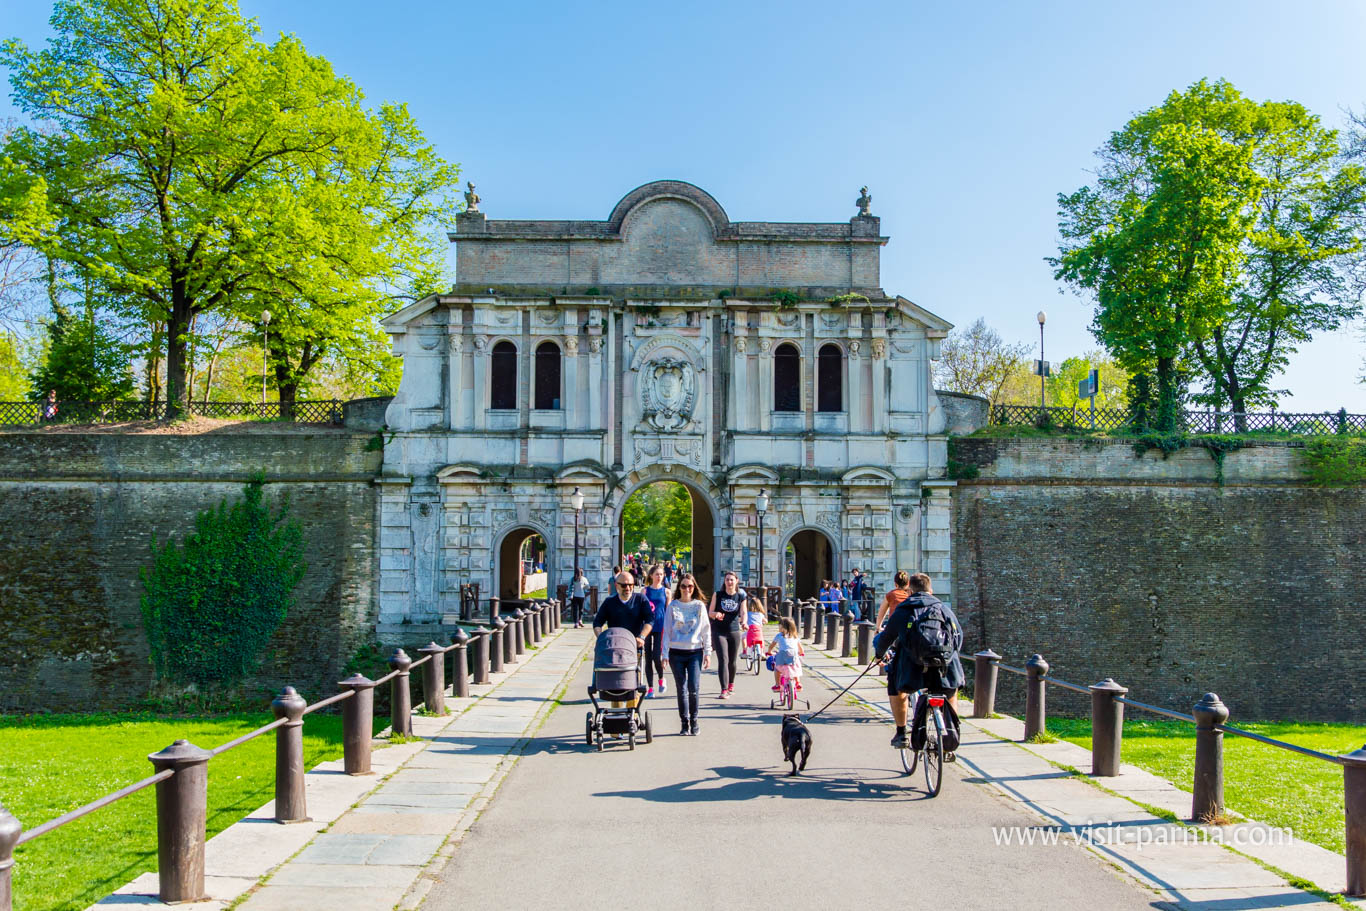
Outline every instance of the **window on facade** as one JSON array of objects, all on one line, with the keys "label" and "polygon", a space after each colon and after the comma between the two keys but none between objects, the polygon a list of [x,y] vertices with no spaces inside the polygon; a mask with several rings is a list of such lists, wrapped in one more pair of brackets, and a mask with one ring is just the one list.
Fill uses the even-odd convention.
[{"label": "window on facade", "polygon": [[537,346],[535,360],[535,387],[534,408],[540,410],[559,410],[561,406],[561,360],[559,347],[552,342],[546,341]]},{"label": "window on facade", "polygon": [[777,348],[774,355],[774,410],[780,412],[796,412],[800,410],[800,353],[794,344],[786,343]]},{"label": "window on facade", "polygon": [[818,412],[838,412],[843,410],[842,380],[843,376],[843,358],[841,349],[835,344],[826,344],[819,350],[817,364],[817,386]]},{"label": "window on facade", "polygon": [[490,408],[495,409],[515,409],[517,405],[517,350],[514,344],[508,341],[500,341],[493,348],[491,360]]}]

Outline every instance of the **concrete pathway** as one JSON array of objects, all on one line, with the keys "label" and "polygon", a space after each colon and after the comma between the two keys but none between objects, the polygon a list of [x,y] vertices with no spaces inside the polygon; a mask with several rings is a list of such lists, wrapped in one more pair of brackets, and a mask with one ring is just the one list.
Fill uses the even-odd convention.
[{"label": "concrete pathway", "polygon": [[[740,677],[735,699],[720,701],[716,675],[705,673],[700,737],[681,737],[673,695],[648,701],[659,734],[651,745],[610,745],[603,754],[586,748],[583,733],[591,668],[585,664],[575,676],[562,706],[551,715],[444,869],[423,907],[437,911],[495,903],[514,908],[848,908],[870,903],[876,907],[1057,909],[1062,908],[1147,909],[1158,897],[1095,856],[1068,846],[999,848],[993,842],[994,827],[1034,828],[1039,817],[998,792],[964,764],[949,765],[941,796],[928,800],[921,775],[906,777],[888,744],[891,728],[862,707],[841,703],[812,725],[814,748],[806,773],[788,778],[779,743],[779,713],[769,710],[771,675]],[[814,707],[831,694],[814,676],[805,687]]]},{"label": "concrete pathway", "polygon": [[[964,717],[962,769],[987,781],[1010,801],[1032,812],[1039,820],[1027,838],[1054,837],[1100,856],[1159,894],[1165,907],[1230,911],[1273,908],[1326,909],[1334,906],[1266,867],[1271,866],[1329,892],[1341,892],[1346,882],[1344,857],[1305,841],[1283,841],[1281,834],[1254,820],[1231,826],[1188,826],[1156,816],[1139,804],[1173,813],[1180,819],[1190,816],[1191,794],[1138,767],[1123,763],[1119,777],[1090,779],[1090,751],[1071,743],[1023,744],[1023,722],[1011,717],[979,720]],[[859,676],[853,661],[808,649],[811,669],[840,688]],[[861,702],[884,718],[890,718],[884,678],[871,672],[853,690]],[[1343,902],[1366,909],[1366,899]],[[963,701],[963,714],[969,715],[971,702]]]}]

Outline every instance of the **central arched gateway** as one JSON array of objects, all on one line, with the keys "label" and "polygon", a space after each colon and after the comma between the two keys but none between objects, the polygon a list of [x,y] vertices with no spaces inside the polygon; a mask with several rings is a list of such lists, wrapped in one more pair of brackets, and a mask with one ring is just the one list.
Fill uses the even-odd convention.
[{"label": "central arched gateway", "polygon": [[692,571],[701,590],[709,596],[712,592],[722,556],[722,536],[718,534],[720,509],[717,504],[718,492],[706,477],[675,465],[647,466],[626,476],[622,486],[612,492],[610,510],[613,517],[613,563],[628,549],[622,539],[622,512],[631,495],[643,487],[656,482],[672,482],[681,484],[688,491],[692,506],[692,527],[691,542],[693,566]]},{"label": "central arched gateway", "polygon": [[790,534],[780,550],[783,555],[785,593],[790,597],[801,600],[818,597],[821,582],[826,579],[836,579],[840,573],[836,561],[837,550],[826,532],[813,526],[799,529]]}]

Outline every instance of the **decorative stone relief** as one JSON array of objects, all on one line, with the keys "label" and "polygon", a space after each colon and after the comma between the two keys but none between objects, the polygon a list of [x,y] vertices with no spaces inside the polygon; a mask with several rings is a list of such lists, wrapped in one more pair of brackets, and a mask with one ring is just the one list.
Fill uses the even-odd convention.
[{"label": "decorative stone relief", "polygon": [[696,381],[694,367],[686,360],[667,357],[647,362],[641,370],[641,381],[644,421],[657,430],[668,432],[680,430],[690,423],[696,398]]},{"label": "decorative stone relief", "polygon": [[816,524],[829,529],[837,534],[841,531],[840,514],[832,511],[820,513],[816,518]]},{"label": "decorative stone relief", "polygon": [[737,353],[745,353],[747,349],[747,340],[743,335],[734,339],[734,348]]},{"label": "decorative stone relief", "polygon": [[449,335],[448,343],[449,349],[453,352],[459,353],[461,351],[463,344],[463,336],[456,334]]},{"label": "decorative stone relief", "polygon": [[772,339],[766,337],[761,339],[760,346],[762,353],[766,354],[770,352],[773,344]]},{"label": "decorative stone relief", "polygon": [[600,352],[602,345],[602,341],[601,337],[590,337],[590,352],[596,354]]},{"label": "decorative stone relief", "polygon": [[669,463],[690,463],[700,468],[702,464],[703,447],[701,439],[692,437],[673,437],[635,436],[633,440],[633,467],[646,463],[664,463],[665,471],[669,469]]},{"label": "decorative stone relief", "polygon": [[477,336],[474,340],[474,344],[477,351],[482,353],[488,347],[488,339],[483,336]]},{"label": "decorative stone relief", "polygon": [[555,511],[550,509],[536,509],[531,512],[529,517],[530,521],[538,523],[544,527],[554,527]]},{"label": "decorative stone relief", "polygon": [[571,355],[577,354],[579,344],[577,336],[566,336],[564,340],[564,346],[567,353]]},{"label": "decorative stone relief", "polygon": [[871,216],[870,208],[872,200],[872,196],[868,191],[868,186],[863,186],[860,191],[860,196],[856,201],[859,211],[858,216]]},{"label": "decorative stone relief", "polygon": [[516,519],[516,511],[508,509],[495,509],[492,514],[492,524],[495,529],[511,523]]},{"label": "decorative stone relief", "polygon": [[875,359],[880,359],[886,356],[886,341],[883,339],[874,339],[872,342],[872,357]]},{"label": "decorative stone relief", "polygon": [[836,312],[833,313],[823,312],[820,315],[821,320],[824,325],[831,328],[837,328],[843,326],[844,322],[844,318],[843,314]]},{"label": "decorative stone relief", "polygon": [[855,339],[848,342],[848,354],[851,359],[857,359],[860,355],[862,345],[860,340]]},{"label": "decorative stone relief", "polygon": [[516,312],[497,312],[495,315],[496,322],[501,325],[512,325],[518,318],[519,314]]},{"label": "decorative stone relief", "polygon": [[542,310],[537,312],[537,316],[541,323],[548,325],[554,325],[559,319],[559,313],[554,310]]}]

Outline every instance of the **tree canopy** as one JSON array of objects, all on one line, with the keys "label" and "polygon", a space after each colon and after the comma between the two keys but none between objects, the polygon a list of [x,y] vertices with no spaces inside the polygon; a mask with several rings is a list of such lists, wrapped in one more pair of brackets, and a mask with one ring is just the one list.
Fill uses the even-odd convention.
[{"label": "tree canopy", "polygon": [[1201,81],[1135,117],[1097,152],[1100,164],[1093,184],[1059,198],[1061,244],[1059,256],[1051,260],[1057,277],[1097,300],[1093,331],[1125,370],[1143,379],[1135,384],[1160,429],[1174,429],[1186,372],[1203,386],[1202,400],[1228,403],[1236,412],[1275,399],[1271,383],[1299,342],[1317,330],[1332,328],[1359,312],[1356,288],[1343,277],[1362,245],[1354,216],[1366,198],[1366,180],[1358,166],[1342,163],[1336,134],[1297,103],[1246,100],[1230,83]]},{"label": "tree canopy", "polygon": [[55,36],[41,52],[10,40],[0,53],[19,109],[48,129],[21,127],[10,132],[0,156],[0,213],[22,215],[7,235],[69,264],[107,297],[153,326],[163,325],[168,400],[173,415],[187,396],[188,355],[195,317],[204,313],[231,313],[255,327],[264,308],[280,315],[271,361],[283,395],[327,354],[345,353],[374,330],[375,319],[395,297],[430,289],[440,252],[429,236],[436,223],[452,212],[457,169],[436,156],[402,105],[367,110],[361,90],[288,35],[268,45],[257,39],[258,25],[240,14],[235,0],[58,0],[51,20]]},{"label": "tree canopy", "polygon": [[643,540],[651,550],[660,550],[673,554],[691,547],[692,515],[692,500],[685,485],[671,482],[658,482],[646,486],[633,493],[622,508],[622,547],[625,552],[634,552]]},{"label": "tree canopy", "polygon": [[1023,368],[1031,346],[1024,343],[1005,343],[997,332],[987,325],[984,318],[979,318],[966,328],[952,330],[941,343],[940,357],[934,364],[936,384],[947,391],[978,395],[988,399],[993,406],[1002,402],[1004,392],[1013,375]]}]

